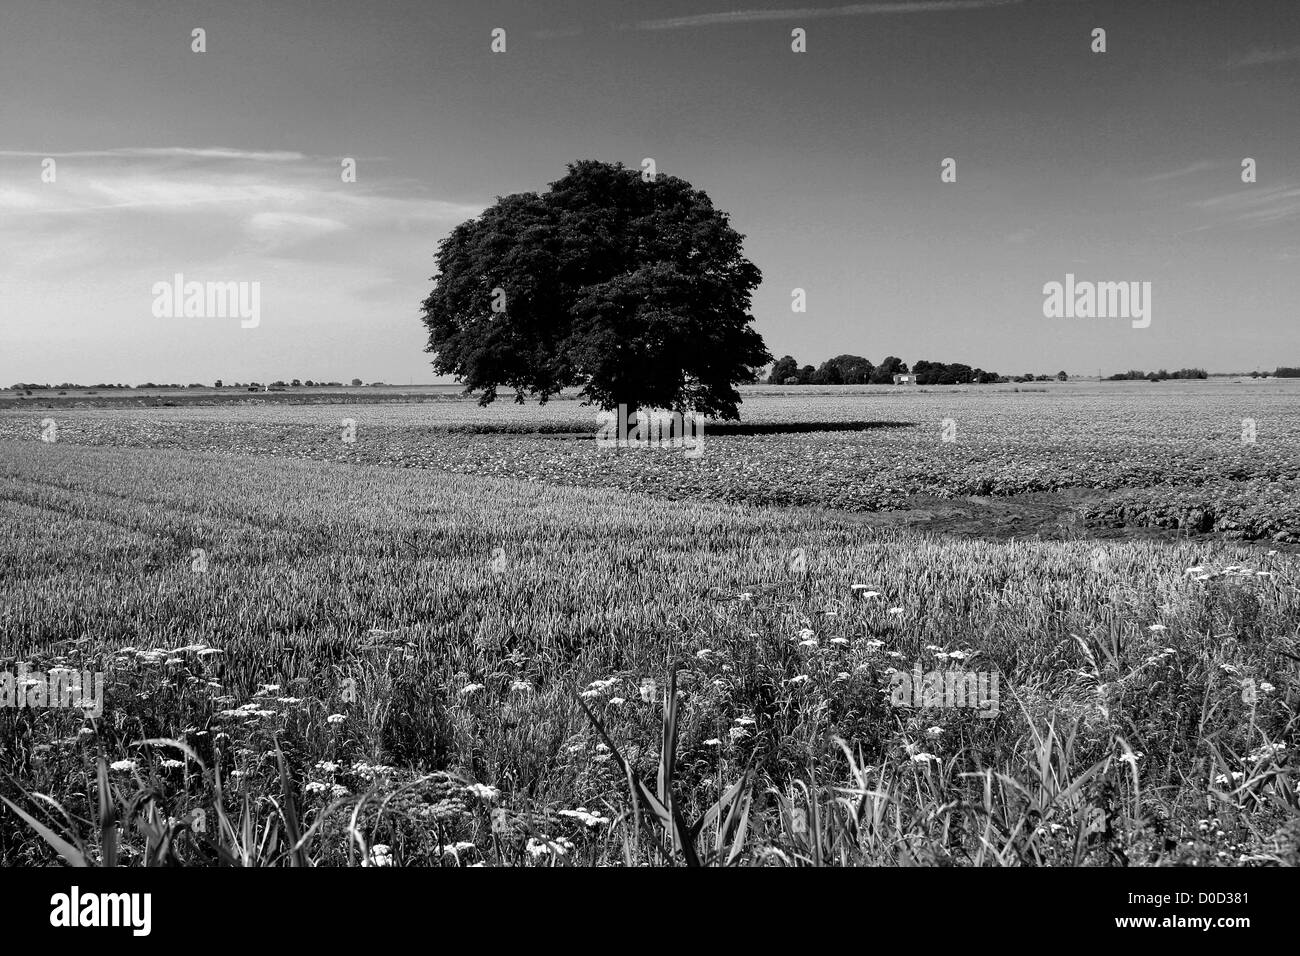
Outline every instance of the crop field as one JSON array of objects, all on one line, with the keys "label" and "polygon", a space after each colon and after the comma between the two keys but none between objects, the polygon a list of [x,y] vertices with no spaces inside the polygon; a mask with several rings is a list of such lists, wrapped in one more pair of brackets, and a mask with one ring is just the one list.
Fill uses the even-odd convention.
[{"label": "crop field", "polygon": [[[595,447],[594,411],[570,399],[521,406],[502,400],[487,408],[444,394],[416,405],[349,401],[310,405],[221,403],[145,408],[0,407],[0,438],[33,439],[47,419],[56,422],[59,441],[303,458],[414,468],[758,505],[808,505],[855,512],[906,511],[919,519],[940,518],[971,497],[1005,499],[1003,529],[1007,534],[1148,528],[1295,545],[1300,535],[1300,381],[1058,384],[1016,388],[750,388],[745,394],[742,423],[706,423],[702,453],[694,457],[672,449],[623,454]],[[999,521],[977,517],[967,523],[997,533]],[[343,420],[355,422],[355,441],[340,441]]]},{"label": "crop field", "polygon": [[[753,389],[744,393],[743,427],[706,423],[701,451],[595,447],[593,410],[571,401],[485,407],[449,398],[397,405],[344,394],[329,404],[219,402],[146,408],[13,400],[0,407],[0,670],[103,672],[103,713],[56,707],[0,707],[0,793],[15,811],[0,818],[0,864],[92,863],[230,865],[1271,865],[1300,863],[1300,781],[1294,768],[1300,695],[1300,389],[1290,383],[1202,382],[953,389]],[[945,692],[942,674],[969,676],[975,695]]]}]

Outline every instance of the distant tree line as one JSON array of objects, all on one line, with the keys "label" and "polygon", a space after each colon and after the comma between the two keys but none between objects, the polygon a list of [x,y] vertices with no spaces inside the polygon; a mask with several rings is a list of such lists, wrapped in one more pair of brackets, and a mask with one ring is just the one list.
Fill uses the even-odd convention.
[{"label": "distant tree line", "polygon": [[[302,380],[295,378],[288,382],[279,379],[269,383],[269,387],[275,388],[298,387],[344,387],[342,382],[332,381]],[[220,379],[213,384],[217,388],[229,387],[234,388],[263,388],[263,383],[251,381],[247,383],[234,382],[227,386]],[[362,384],[359,379],[353,379],[352,384],[357,387]]]},{"label": "distant tree line", "polygon": [[776,361],[766,380],[768,384],[828,385],[833,384],[892,384],[894,374],[908,373],[909,369],[906,363],[894,356],[888,356],[878,367],[865,357],[845,354],[827,360],[818,367],[807,365],[800,367],[792,356],[786,355]]},{"label": "distant tree line", "polygon": [[1275,377],[1284,378],[1300,378],[1300,367],[1278,367],[1274,373]]},{"label": "distant tree line", "polygon": [[909,366],[896,356],[886,357],[878,367],[865,357],[845,354],[827,360],[817,367],[810,365],[800,366],[794,357],[787,355],[776,361],[765,381],[770,385],[826,385],[893,384],[895,374],[913,373],[919,385],[986,384],[1006,382],[1048,381],[1054,378],[1063,381],[1068,378],[1067,372],[1061,371],[1054,375],[1028,373],[1018,376],[1007,376],[958,363],[946,363],[920,360],[909,370]]},{"label": "distant tree line", "polygon": [[18,383],[11,385],[9,389],[15,391],[48,390],[59,389],[129,389],[137,386],[120,384],[102,383],[90,386],[67,382],[56,385],[52,385],[48,383]]},{"label": "distant tree line", "polygon": [[[106,390],[206,388],[203,383],[191,383],[187,385],[176,383],[155,383],[151,381],[134,385],[103,383],[88,385],[67,382],[54,385],[47,383],[17,383],[10,386],[9,390],[29,393],[35,390]],[[344,387],[344,383],[336,381],[301,380],[296,378],[288,382],[280,380],[270,383],[270,387]],[[247,383],[233,382],[228,385],[219,379],[212,384],[214,388],[231,387],[229,388],[263,387],[262,383],[251,381]],[[353,378],[350,386],[361,387],[364,383],[360,378]],[[384,385],[381,381],[373,385]]]},{"label": "distant tree line", "polygon": [[1158,371],[1146,372],[1139,370],[1131,370],[1109,376],[1107,380],[1114,381],[1137,380],[1160,381],[1172,379],[1208,379],[1208,374],[1204,369],[1196,368],[1184,368],[1172,372],[1162,369]]}]

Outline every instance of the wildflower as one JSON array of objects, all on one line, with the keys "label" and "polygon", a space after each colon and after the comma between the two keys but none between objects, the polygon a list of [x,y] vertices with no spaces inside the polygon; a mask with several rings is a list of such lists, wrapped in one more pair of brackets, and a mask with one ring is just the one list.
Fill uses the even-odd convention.
[{"label": "wildflower", "polygon": [[729,730],[729,735],[733,743],[751,736],[750,731],[744,727],[734,727]]},{"label": "wildflower", "polygon": [[534,689],[529,682],[521,680],[516,680],[511,683],[510,688],[510,692],[530,692]]},{"label": "wildflower", "polygon": [[468,696],[484,689],[484,685],[480,683],[471,683],[462,688],[459,693],[463,696]]},{"label": "wildflower", "polygon": [[808,675],[801,674],[789,679],[786,683],[792,684],[796,684],[805,682],[809,679]]},{"label": "wildflower", "polygon": [[526,846],[526,851],[535,858],[550,853],[556,856],[565,856],[574,849],[573,843],[565,838],[560,838],[540,840],[530,837]]},{"label": "wildflower", "polygon": [[968,656],[967,653],[961,650],[956,650],[948,653],[948,657],[957,660],[964,660]]},{"label": "wildflower", "polygon": [[935,737],[939,737],[944,732],[942,727],[937,726],[929,727],[926,732],[928,736]]},{"label": "wildflower", "polygon": [[812,629],[804,628],[799,631],[798,637],[802,640],[807,640],[814,637],[815,633]]},{"label": "wildflower", "polygon": [[805,647],[818,647],[818,641],[814,638],[812,639],[804,640],[800,642],[800,646]]},{"label": "wildflower", "polygon": [[619,706],[625,704],[625,699],[621,697],[612,697],[608,702],[609,705],[614,706]]},{"label": "wildflower", "polygon": [[1283,742],[1276,742],[1278,743],[1266,744],[1252,751],[1248,756],[1248,761],[1257,762],[1273,758],[1286,752],[1287,748],[1287,744]]},{"label": "wildflower", "polygon": [[129,759],[124,759],[112,762],[109,766],[112,770],[118,772],[131,772],[137,770],[137,765],[136,761]]},{"label": "wildflower", "polygon": [[920,752],[911,756],[911,761],[917,763],[940,762],[940,758],[933,754],[926,752]]},{"label": "wildflower", "polygon": [[751,592],[743,592],[738,595],[739,600],[745,602],[752,601],[753,596]]},{"label": "wildflower", "polygon": [[903,613],[903,608],[899,607],[889,608],[887,613],[892,616],[901,616]]},{"label": "wildflower", "polygon": [[341,724],[346,720],[346,716],[342,714],[337,713],[329,715],[326,719],[327,723],[333,725]]},{"label": "wildflower", "polygon": [[1215,779],[1216,784],[1223,786],[1233,784],[1244,778],[1244,773],[1240,771],[1233,771],[1229,774],[1218,774]]},{"label": "wildflower", "polygon": [[1270,683],[1265,681],[1258,684],[1258,689],[1263,693],[1272,693],[1276,688]]},{"label": "wildflower", "polygon": [[160,761],[161,766],[167,769],[180,769],[184,768],[185,764],[183,761],[171,758],[166,758]]},{"label": "wildflower", "polygon": [[644,678],[640,683],[638,690],[641,700],[646,703],[652,703],[655,699],[657,687],[653,678]]},{"label": "wildflower", "polygon": [[883,645],[883,641],[873,639],[865,642],[864,646],[869,651],[874,651],[880,649]]},{"label": "wildflower", "polygon": [[709,657],[714,652],[710,649],[704,648],[696,652],[695,656],[702,661],[707,661]]},{"label": "wildflower", "polygon": [[577,819],[589,828],[597,826],[602,823],[609,823],[609,819],[596,813],[590,812],[583,807],[579,807],[574,810],[560,810],[558,815],[571,817]]},{"label": "wildflower", "polygon": [[331,761],[320,761],[315,764],[315,768],[327,773],[334,773],[338,771],[340,765],[335,762]]},{"label": "wildflower", "polygon": [[486,804],[490,804],[500,796],[500,791],[494,787],[490,787],[485,783],[470,783],[465,785],[465,792],[481,800]]},{"label": "wildflower", "polygon": [[832,639],[830,643],[838,645],[847,645],[850,643],[848,639],[841,637],[837,637]]},{"label": "wildflower", "polygon": [[330,789],[330,785],[320,781],[309,781],[304,787],[305,793],[312,794],[324,793]]},{"label": "wildflower", "polygon": [[370,848],[368,859],[363,862],[363,866],[371,866],[380,867],[392,865],[391,849],[388,845],[382,844],[377,844]]},{"label": "wildflower", "polygon": [[1149,626],[1148,630],[1152,632],[1159,632],[1164,631],[1168,629],[1164,624],[1157,623]]}]

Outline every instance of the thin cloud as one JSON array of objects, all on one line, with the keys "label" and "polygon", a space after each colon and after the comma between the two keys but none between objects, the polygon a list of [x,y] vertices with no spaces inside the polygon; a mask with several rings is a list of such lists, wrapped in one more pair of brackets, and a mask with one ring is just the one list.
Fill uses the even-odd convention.
[{"label": "thin cloud", "polygon": [[381,189],[369,184],[341,183],[337,158],[312,158],[300,152],[243,150],[220,147],[208,148],[167,147],[100,150],[48,154],[24,150],[0,151],[0,157],[13,161],[35,157],[111,159],[115,161],[96,164],[93,171],[59,167],[54,183],[41,182],[42,167],[30,165],[23,186],[17,177],[0,190],[0,208],[12,213],[85,214],[139,209],[180,214],[191,210],[209,215],[225,209],[233,215],[282,214],[324,220],[347,216],[349,221],[460,221],[480,214],[484,205],[428,198],[419,183],[391,182]]},{"label": "thin cloud", "polygon": [[877,2],[852,4],[839,7],[797,8],[770,10],[740,10],[643,21],[622,25],[620,29],[657,31],[752,22],[798,19],[805,20],[832,17],[944,12],[975,10],[1024,4],[1024,0],[902,0],[896,2]]},{"label": "thin cloud", "polygon": [[1216,217],[1216,221],[1203,225],[1198,232],[1224,225],[1247,229],[1263,228],[1300,219],[1300,186],[1293,183],[1283,183],[1273,186],[1247,185],[1238,190],[1193,202],[1192,206]]},{"label": "thin cloud", "polygon": [[91,150],[55,152],[0,150],[0,157],[104,158],[164,158],[225,159],[248,161],[285,162],[307,159],[304,153],[288,151],[254,151],[225,148],[149,147],[134,147],[103,150]]},{"label": "thin cloud", "polygon": [[312,160],[297,152],[175,147],[85,151],[77,156],[97,155],[98,162],[60,162],[54,182],[42,181],[42,167],[30,159],[44,154],[14,150],[0,156],[0,172],[9,173],[0,189],[0,244],[23,248],[23,254],[0,263],[0,277],[31,283],[63,278],[68,271],[101,271],[107,278],[149,259],[217,263],[239,258],[250,270],[249,255],[304,262],[360,265],[364,274],[400,257],[402,249],[423,248],[425,256],[450,226],[481,214],[485,205],[437,198],[419,181],[343,183],[336,160]]},{"label": "thin cloud", "polygon": [[1215,168],[1215,164],[1207,160],[1200,160],[1183,167],[1145,177],[1142,181],[1147,183],[1163,181],[1182,177],[1206,171]]},{"label": "thin cloud", "polygon": [[1251,51],[1242,57],[1223,63],[1223,69],[1238,69],[1300,61],[1300,46],[1287,49],[1262,49]]}]

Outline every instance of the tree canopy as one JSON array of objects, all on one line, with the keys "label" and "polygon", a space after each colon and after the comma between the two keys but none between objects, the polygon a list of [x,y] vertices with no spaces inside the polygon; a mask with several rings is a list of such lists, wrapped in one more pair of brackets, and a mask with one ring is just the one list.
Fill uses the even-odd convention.
[{"label": "tree canopy", "polygon": [[581,386],[582,397],[604,409],[654,407],[735,418],[740,399],[734,385],[755,380],[753,370],[772,360],[749,315],[751,294],[762,278],[759,269],[742,255],[742,237],[704,193],[672,175],[650,175],[615,164],[580,160],[546,192],[506,195],[478,217],[456,227],[439,245],[434,289],[422,305],[435,372],[455,376],[486,405],[495,399],[499,387],[514,388],[517,402],[529,394],[544,402],[564,388]]}]

